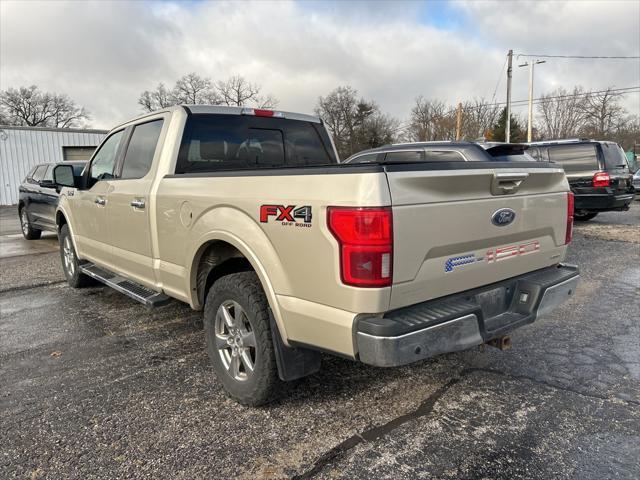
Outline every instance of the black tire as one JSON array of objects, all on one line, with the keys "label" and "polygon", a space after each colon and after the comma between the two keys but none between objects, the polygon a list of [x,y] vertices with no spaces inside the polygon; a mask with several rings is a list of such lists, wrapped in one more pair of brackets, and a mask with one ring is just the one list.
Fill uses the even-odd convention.
[{"label": "black tire", "polygon": [[71,237],[68,227],[66,224],[61,227],[58,238],[59,238],[61,261],[63,270],[68,284],[73,288],[81,288],[93,284],[92,278],[80,272],[78,259]]},{"label": "black tire", "polygon": [[42,231],[33,227],[30,221],[27,208],[22,206],[19,210],[19,217],[21,225],[21,230],[23,235],[25,239],[30,240],[36,240],[41,237]]},{"label": "black tire", "polygon": [[583,211],[578,210],[574,212],[574,219],[577,221],[588,221],[594,218],[598,215],[598,212],[595,212]]},{"label": "black tire", "polygon": [[[270,313],[267,300],[257,275],[253,272],[242,272],[224,276],[217,280],[210,289],[205,299],[204,320],[207,352],[217,376],[229,396],[241,404],[249,406],[260,406],[273,400],[282,384],[278,376],[276,361],[270,326]],[[234,328],[224,321],[223,309],[232,314],[233,321],[244,325]],[[247,378],[234,378],[233,365],[234,357],[240,366],[236,371],[239,376],[243,375]],[[235,354],[235,350],[244,352],[249,358],[249,364],[253,359],[253,370],[248,369],[244,354]],[[239,340],[252,334],[254,347],[248,347],[250,340],[245,343]],[[235,339],[238,343],[230,345]],[[237,306],[242,307],[236,312]],[[236,314],[241,320],[235,319]]]}]

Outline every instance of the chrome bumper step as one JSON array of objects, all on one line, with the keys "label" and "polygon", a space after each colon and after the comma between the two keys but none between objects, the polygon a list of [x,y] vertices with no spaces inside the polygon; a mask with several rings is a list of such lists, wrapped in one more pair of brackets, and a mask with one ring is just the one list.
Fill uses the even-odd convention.
[{"label": "chrome bumper step", "polygon": [[84,263],[79,266],[81,272],[87,275],[143,304],[148,307],[153,308],[165,305],[171,301],[171,298],[161,293],[152,290],[91,263]]},{"label": "chrome bumper step", "polygon": [[403,308],[377,316],[363,316],[359,318],[356,327],[356,339],[359,359],[365,363],[377,366],[399,366],[434,356],[439,354],[464,350],[502,336],[551,312],[574,293],[580,279],[578,267],[570,265],[560,265],[532,272],[477,289]]}]

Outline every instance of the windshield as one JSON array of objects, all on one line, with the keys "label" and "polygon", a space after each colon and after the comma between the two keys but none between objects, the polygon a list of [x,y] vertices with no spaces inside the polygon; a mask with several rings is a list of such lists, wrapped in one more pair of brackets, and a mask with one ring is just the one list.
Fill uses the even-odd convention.
[{"label": "windshield", "polygon": [[629,166],[627,162],[627,158],[622,149],[617,144],[613,143],[601,143],[602,151],[603,151],[606,169],[629,169]]}]

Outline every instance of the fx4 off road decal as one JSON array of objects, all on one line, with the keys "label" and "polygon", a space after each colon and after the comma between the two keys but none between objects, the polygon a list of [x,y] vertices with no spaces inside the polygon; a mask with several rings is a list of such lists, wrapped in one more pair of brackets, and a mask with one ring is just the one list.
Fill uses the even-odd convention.
[{"label": "fx4 off road decal", "polygon": [[308,227],[312,227],[312,210],[311,206],[303,206],[297,207],[294,205],[283,206],[285,205],[262,205],[260,208],[260,223],[267,223],[271,220],[278,222],[285,226]]}]

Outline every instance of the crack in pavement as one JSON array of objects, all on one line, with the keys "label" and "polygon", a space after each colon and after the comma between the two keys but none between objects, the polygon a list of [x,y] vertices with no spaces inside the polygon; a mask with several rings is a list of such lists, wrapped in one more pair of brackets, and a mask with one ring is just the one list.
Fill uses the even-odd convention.
[{"label": "crack in pavement", "polygon": [[435,405],[446,392],[459,383],[467,376],[477,372],[493,374],[511,378],[517,380],[526,380],[545,387],[568,392],[586,397],[603,401],[609,401],[616,400],[632,406],[640,406],[640,402],[613,397],[609,397],[586,393],[523,375],[516,375],[498,370],[477,367],[462,370],[459,376],[452,379],[438,389],[420,404],[418,408],[410,412],[395,418],[386,423],[355,434],[340,443],[321,456],[315,461],[310,469],[290,477],[294,480],[302,480],[309,479],[316,475],[338,458],[362,443],[371,442],[378,439],[410,421],[429,415],[432,411]]},{"label": "crack in pavement", "polygon": [[43,282],[39,283],[25,286],[21,286],[11,287],[4,289],[0,289],[0,293],[9,293],[28,290],[38,288],[65,283],[66,283],[66,280],[56,280],[54,281]]},{"label": "crack in pavement", "polygon": [[357,433],[343,441],[318,458],[310,469],[300,474],[292,476],[293,480],[302,480],[311,478],[322,470],[340,456],[362,443],[374,441],[406,423],[429,414],[437,402],[448,390],[461,381],[465,373],[463,372],[461,376],[453,379],[441,387],[420,404],[418,408],[410,412],[395,418],[382,425],[371,428],[361,433]]},{"label": "crack in pavement", "polygon": [[474,367],[476,368],[467,369],[462,372],[462,375],[477,372],[481,372],[499,375],[511,378],[517,380],[527,380],[540,385],[559,390],[561,390],[589,398],[600,400],[609,401],[615,400],[626,404],[630,406],[640,406],[640,401],[628,400],[617,397],[613,397],[583,392],[561,385],[555,384],[524,375],[518,375],[493,369]]}]

